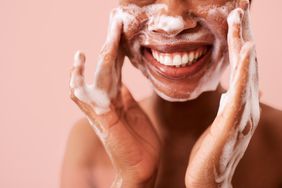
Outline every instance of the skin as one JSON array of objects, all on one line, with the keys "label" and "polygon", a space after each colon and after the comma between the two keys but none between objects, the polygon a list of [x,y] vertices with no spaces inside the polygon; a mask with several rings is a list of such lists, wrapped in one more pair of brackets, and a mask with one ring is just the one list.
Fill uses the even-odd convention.
[{"label": "skin", "polygon": [[[282,140],[282,112],[262,104],[259,106],[257,65],[253,40],[250,30],[249,21],[249,7],[247,1],[237,3],[234,10],[230,13],[237,18],[237,22],[230,19],[226,22],[227,18],[210,19],[212,18],[198,7],[223,6],[228,0],[212,1],[157,1],[168,5],[169,9],[161,13],[172,16],[182,15],[188,8],[195,15],[213,24],[217,30],[210,32],[224,38],[221,42],[214,58],[217,63],[225,54],[223,49],[228,48],[231,69],[230,82],[230,89],[223,95],[227,103],[220,102],[224,90],[219,86],[216,90],[203,93],[195,99],[180,103],[170,102],[161,98],[156,94],[141,102],[136,102],[128,90],[120,81],[120,73],[124,55],[128,56],[132,63],[143,71],[144,75],[157,80],[153,86],[169,97],[182,99],[190,97],[189,93],[193,92],[206,72],[174,82],[163,78],[147,69],[139,54],[133,51],[131,44],[136,40],[144,14],[137,15],[141,21],[127,30],[123,30],[123,20],[116,19],[114,10],[111,17],[118,22],[111,22],[111,27],[116,29],[116,34],[108,38],[101,52],[99,64],[101,68],[96,73],[94,86],[111,94],[109,110],[102,115],[97,113],[95,107],[99,106],[96,100],[91,98],[87,101],[80,100],[75,94],[75,90],[85,85],[83,77],[85,58],[84,54],[78,54],[71,76],[77,81],[71,86],[71,98],[85,114],[89,121],[83,119],[75,125],[70,135],[66,151],[62,173],[62,187],[131,187],[202,187],[231,187],[231,180],[234,187],[281,187],[282,166],[281,162],[282,150],[279,144]],[[121,7],[125,7],[130,3],[143,7],[156,1],[120,1]],[[189,18],[185,18],[186,25],[184,31],[189,31],[195,27],[195,23]],[[118,73],[117,79],[114,83],[109,74],[113,70]],[[164,31],[156,30],[153,37],[158,37]],[[230,150],[226,150],[233,140],[236,145]],[[163,87],[158,83],[164,83],[171,87]],[[225,158],[228,165],[221,165]],[[173,31],[176,38],[180,32]],[[119,49],[120,41],[124,41]],[[215,62],[212,66],[220,66]],[[171,88],[176,88],[174,93]],[[206,28],[202,27],[199,32]],[[238,164],[244,154],[242,161]]]}]

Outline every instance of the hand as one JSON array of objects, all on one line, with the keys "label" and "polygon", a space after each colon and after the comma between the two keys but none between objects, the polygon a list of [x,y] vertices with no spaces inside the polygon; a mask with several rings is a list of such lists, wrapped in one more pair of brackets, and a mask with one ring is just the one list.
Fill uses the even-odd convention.
[{"label": "hand", "polygon": [[232,11],[228,18],[229,31],[228,36],[229,56],[231,67],[230,85],[228,91],[222,95],[218,113],[212,125],[206,130],[193,147],[190,157],[185,179],[187,188],[199,188],[226,187],[232,187],[231,182],[234,172],[240,160],[243,156],[246,150],[252,136],[258,124],[260,114],[258,84],[258,74],[254,43],[251,33],[249,22],[250,18],[249,11],[249,4],[247,0],[241,0],[240,7]]},{"label": "hand", "polygon": [[104,46],[101,52],[95,75],[95,79],[93,85],[89,85],[85,83],[83,74],[85,61],[85,56],[79,52],[75,55],[75,61],[74,66],[71,72],[70,90],[72,99],[84,113],[93,127],[97,135],[103,144],[108,155],[116,171],[117,175],[113,187],[128,187],[132,188],[137,187],[152,187],[153,181],[157,171],[157,166],[159,159],[159,155],[160,145],[159,140],[150,120],[138,104],[131,95],[127,88],[121,84],[121,70],[124,58],[124,52],[120,44],[122,34],[130,36],[134,30],[135,25],[127,25],[124,29],[124,21],[120,14],[121,9],[116,9],[112,14],[109,29],[108,37]]}]

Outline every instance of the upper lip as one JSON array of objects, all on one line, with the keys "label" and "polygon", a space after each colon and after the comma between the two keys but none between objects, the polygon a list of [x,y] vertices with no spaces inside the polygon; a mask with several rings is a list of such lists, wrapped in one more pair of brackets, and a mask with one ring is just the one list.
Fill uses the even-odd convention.
[{"label": "upper lip", "polygon": [[143,47],[152,49],[158,51],[162,53],[168,53],[179,52],[183,52],[192,51],[204,46],[208,47],[212,46],[212,43],[202,42],[180,42],[182,43],[172,44],[155,44],[143,45]]}]

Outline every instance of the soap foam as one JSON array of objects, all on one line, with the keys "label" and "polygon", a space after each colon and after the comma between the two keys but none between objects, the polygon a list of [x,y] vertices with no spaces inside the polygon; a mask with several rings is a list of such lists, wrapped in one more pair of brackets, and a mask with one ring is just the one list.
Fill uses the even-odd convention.
[{"label": "soap foam", "polygon": [[[234,125],[233,135],[230,136],[227,141],[223,148],[222,153],[220,157],[219,169],[214,171],[217,183],[221,184],[222,188],[228,188],[232,187],[231,182],[234,172],[239,162],[243,156],[258,124],[259,123],[260,115],[259,97],[258,80],[257,64],[255,58],[255,54],[254,45],[248,42],[243,45],[241,50],[239,58],[232,59],[238,61],[234,63],[233,69],[241,69],[239,61],[243,61],[247,57],[247,53],[251,51],[250,58],[250,62],[247,68],[249,73],[247,78],[246,89],[244,93],[241,97],[243,110],[239,120],[238,118],[238,125]],[[230,87],[228,91],[222,96],[219,109],[218,116],[223,113],[223,112],[226,107],[230,107],[230,105],[228,106],[229,101],[234,100],[234,96],[236,92],[235,88],[238,83],[239,77],[242,76],[233,70],[233,74],[230,78]],[[229,24],[238,24],[239,17],[238,10],[234,10],[230,15]],[[249,132],[243,133],[247,126],[251,126]],[[248,30],[245,32],[249,32]]]},{"label": "soap foam", "polygon": [[148,24],[149,26],[148,30],[151,31],[157,30],[160,28],[167,33],[174,33],[175,35],[179,33],[175,33],[175,31],[178,31],[184,28],[184,21],[182,17],[181,16],[177,16],[175,17],[162,15],[157,18],[158,19],[154,18],[154,19],[151,18]]},{"label": "soap foam", "polygon": [[[189,97],[184,99],[179,98],[175,98],[168,96],[164,93],[156,88],[154,84],[158,84],[164,86],[162,87],[167,87],[153,77],[140,63],[142,59],[140,51],[141,41],[144,44],[148,44],[155,39],[150,38],[151,41],[148,41],[148,32],[141,30],[138,35],[138,39],[132,41],[131,52],[136,55],[130,58],[130,60],[137,68],[142,69],[144,75],[150,79],[153,82],[152,86],[155,91],[158,95],[166,100],[171,101],[184,101],[191,100],[196,98],[202,93],[206,91],[215,90],[217,87],[220,80],[220,76],[225,68],[224,66],[220,65],[205,73],[198,85],[194,90],[189,93]],[[168,33],[172,33],[177,34],[177,31],[181,31],[185,29],[185,23],[182,17],[178,16],[168,16],[160,14],[164,10],[168,9],[167,5],[163,4],[154,4],[140,8],[135,5],[129,5],[132,14],[138,15],[139,14],[146,14],[147,18],[147,31],[161,30],[160,29]],[[186,36],[183,40],[197,41],[201,36],[207,34],[203,32],[201,33],[192,33]],[[219,46],[225,39],[216,38],[214,47],[213,60],[218,56]],[[136,22],[130,25],[137,25],[139,20],[135,20],[131,18],[133,17],[126,14],[122,14],[127,17],[122,19],[128,22]],[[226,15],[228,10],[224,6],[218,8],[222,14]],[[222,57],[219,64],[223,64],[227,61],[226,57]],[[216,13],[216,9],[214,6],[210,14],[213,15]],[[178,42],[172,39],[171,38],[171,43]],[[216,37],[220,35],[215,34]]]},{"label": "soap foam", "polygon": [[[76,72],[73,72],[71,76],[70,84],[70,88],[73,89],[73,94],[81,101],[87,104],[92,106],[93,110],[99,115],[108,112],[110,109],[110,99],[107,93],[104,91],[98,88],[93,85],[87,85],[84,81],[84,80],[83,76]],[[79,51],[75,54],[74,61],[74,68],[77,69],[83,69],[84,67],[85,59],[84,55],[80,52]]]},{"label": "soap foam", "polygon": [[[158,89],[154,84],[164,87],[168,87],[159,81],[147,71],[141,64],[140,60],[142,60],[140,53],[141,42],[148,44],[153,41],[148,41],[148,33],[145,31],[139,31],[139,38],[132,42],[132,46],[131,51],[138,55],[131,58],[130,61],[136,66],[143,71],[144,75],[150,79],[153,88],[158,95],[168,101],[183,101],[195,99],[202,93],[206,91],[215,90],[220,82],[220,76],[224,70],[229,58],[228,50],[223,51],[223,56],[219,58],[222,44],[226,43],[226,38],[221,33],[217,33],[218,28],[212,23],[220,19],[225,22],[230,12],[235,8],[235,1],[230,1],[222,6],[202,6],[201,11],[206,12],[209,17],[205,20],[197,20],[208,27],[210,32],[212,30],[215,38],[212,56],[213,63],[219,63],[216,67],[209,69],[201,79],[197,87],[190,93],[188,98],[184,99],[174,98],[167,95]],[[241,118],[235,134],[229,137],[223,149],[220,159],[220,165],[218,171],[215,168],[215,181],[224,187],[228,188],[232,187],[231,182],[234,172],[248,145],[258,123],[260,115],[258,96],[258,90],[257,83],[251,81],[256,78],[250,78],[250,91],[248,89],[244,98],[246,104]],[[144,13],[147,15],[147,29],[151,31],[160,29],[169,33],[179,30],[184,27],[184,21],[181,17],[176,17],[160,15],[161,10],[167,10],[167,6],[163,4],[154,4],[140,8],[134,5],[129,6],[133,15]],[[232,87],[234,78],[231,74],[230,81],[230,87],[227,93],[223,94],[220,101],[220,107],[218,113],[219,114],[223,113],[224,109],[230,100],[235,91]],[[138,24],[140,21],[131,16],[123,13],[123,20],[126,24],[125,30],[129,29],[130,25]],[[253,126],[251,132],[246,135],[241,134],[249,123]],[[201,34],[196,33],[185,37],[190,37],[188,39],[193,41],[199,38]],[[256,69],[253,65],[249,68],[252,72],[251,76],[256,76]],[[233,18],[229,18],[234,22],[239,22],[238,14]],[[217,58],[221,62],[214,62]],[[150,38],[150,40],[157,40],[159,39],[154,39]],[[172,38],[171,43],[175,42]]]}]

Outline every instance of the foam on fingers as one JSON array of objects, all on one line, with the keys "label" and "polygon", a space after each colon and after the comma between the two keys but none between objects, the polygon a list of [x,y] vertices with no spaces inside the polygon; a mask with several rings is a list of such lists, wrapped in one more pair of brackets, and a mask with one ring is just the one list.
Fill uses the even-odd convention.
[{"label": "foam on fingers", "polygon": [[74,63],[73,68],[71,72],[70,87],[72,90],[74,96],[79,100],[87,105],[91,106],[94,112],[98,115],[103,114],[109,111],[110,111],[110,99],[107,93],[104,91],[95,87],[94,85],[89,85],[84,82],[84,75],[83,75],[85,60],[85,56],[82,52],[78,51],[77,51],[74,56]]},{"label": "foam on fingers", "polygon": [[242,20],[244,13],[242,9],[238,8],[237,8],[230,13],[227,19],[229,29],[228,32],[228,40],[229,52],[231,55],[232,56],[230,60],[231,60],[231,63],[236,63],[237,60],[236,57],[240,51],[241,46],[243,42],[242,39]]}]

